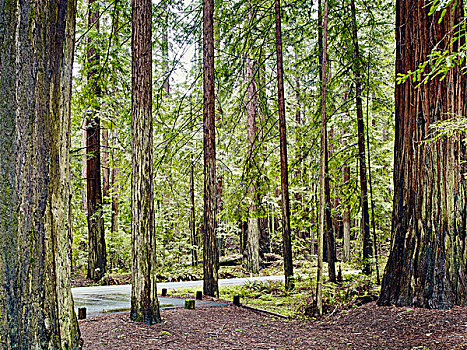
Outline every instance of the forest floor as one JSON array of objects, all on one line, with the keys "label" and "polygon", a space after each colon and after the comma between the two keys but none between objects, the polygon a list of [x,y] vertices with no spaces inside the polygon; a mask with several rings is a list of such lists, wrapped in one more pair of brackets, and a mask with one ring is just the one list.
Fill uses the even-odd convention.
[{"label": "forest floor", "polygon": [[203,308],[192,310],[179,309],[161,310],[162,323],[151,326],[130,321],[128,313],[101,316],[79,321],[85,350],[110,349],[191,349],[277,349],[450,349],[467,349],[467,308],[456,307],[450,310],[432,310],[408,308],[379,307],[374,302],[325,317],[319,321],[301,318],[286,320],[265,315],[235,306]]}]

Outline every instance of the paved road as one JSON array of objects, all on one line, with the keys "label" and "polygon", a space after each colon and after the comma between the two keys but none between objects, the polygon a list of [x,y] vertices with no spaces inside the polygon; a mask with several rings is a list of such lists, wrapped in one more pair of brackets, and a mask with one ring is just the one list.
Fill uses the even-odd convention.
[{"label": "paved road", "polygon": [[[107,286],[85,287],[72,288],[72,292],[74,299],[75,310],[79,307],[87,307],[87,316],[96,316],[104,313],[104,310],[112,311],[128,309],[130,306],[131,285],[116,285],[114,286]],[[284,276],[262,276],[259,277],[223,279],[219,280],[219,286],[226,286],[241,285],[251,281],[284,280]],[[171,290],[185,288],[198,288],[202,290],[203,280],[195,281],[175,282],[157,283],[158,290],[164,288]],[[178,307],[182,306],[182,300],[176,300],[169,298],[159,298],[160,303],[163,307],[166,304],[173,304],[172,307]],[[198,302],[198,306],[216,306],[208,304],[204,305],[203,302]]]},{"label": "paved road", "polygon": [[[82,307],[87,307],[87,316],[93,316],[103,314],[103,310],[114,310],[129,309],[130,303],[131,285],[116,285],[114,286],[107,286],[85,287],[72,288],[72,292],[74,299],[75,308]],[[243,278],[219,279],[219,286],[227,286],[242,285],[248,282],[257,281],[265,281],[269,280],[276,281],[284,281],[284,275],[278,275],[274,276],[267,276]],[[157,283],[158,290],[165,288],[169,290],[188,288],[202,290],[203,282],[201,279],[196,281],[173,282]],[[165,299],[159,298],[160,304],[177,304],[172,306],[178,307],[182,306],[182,301],[179,302],[170,298]],[[344,275],[358,273],[361,271],[353,270],[348,271],[343,271]],[[197,305],[202,306],[199,301]],[[205,306],[215,306],[206,304]]]}]

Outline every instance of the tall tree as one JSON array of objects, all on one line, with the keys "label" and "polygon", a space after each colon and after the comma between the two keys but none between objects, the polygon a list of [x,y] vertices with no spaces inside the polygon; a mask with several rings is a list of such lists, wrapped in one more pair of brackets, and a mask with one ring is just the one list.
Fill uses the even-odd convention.
[{"label": "tall tree", "polygon": [[[114,127],[111,131],[110,137],[111,143],[110,153],[111,161],[110,177],[111,199],[111,229],[112,237],[118,230],[119,196],[119,189],[118,180],[119,170],[117,162],[116,152],[115,151],[118,139],[118,130]],[[119,13],[118,8],[119,2],[115,0],[114,5],[114,10],[112,13],[112,36],[114,39],[117,46],[120,45],[118,32],[119,24]],[[113,83],[116,85],[117,70],[115,66],[112,67],[113,73]],[[114,88],[114,92],[116,92],[116,88]]]},{"label": "tall tree", "polygon": [[362,222],[363,258],[363,273],[367,274],[367,275],[371,273],[372,243],[370,234],[369,217],[368,192],[367,186],[366,163],[365,140],[365,129],[363,115],[362,93],[361,68],[361,59],[359,49],[355,1],[351,0],[352,28],[352,37],[354,53],[354,73],[355,79],[356,101],[358,132],[359,166],[361,198]]},{"label": "tall tree", "polygon": [[[467,304],[467,266],[466,233],[467,201],[465,171],[466,149],[459,136],[452,136],[427,143],[423,142],[430,134],[430,126],[453,115],[466,115],[465,93],[466,89],[466,77],[462,73],[462,67],[456,66],[451,68],[444,79],[435,78],[417,87],[417,83],[409,79],[404,83],[396,86],[395,99],[395,119],[396,123],[393,208],[391,249],[382,284],[378,305],[411,305],[419,307],[443,309]],[[396,74],[404,74],[417,68],[419,63],[426,61],[435,42],[438,50],[456,52],[460,42],[452,42],[458,31],[452,29],[463,20],[463,2],[451,2],[441,22],[439,11],[430,17],[430,1],[400,1],[396,2]]]},{"label": "tall tree", "polygon": [[286,128],[285,109],[285,96],[284,89],[282,43],[281,20],[281,15],[280,0],[275,0],[275,19],[276,29],[275,33],[276,39],[277,69],[278,97],[279,126],[280,136],[280,152],[281,174],[281,197],[282,219],[283,255],[284,259],[285,289],[294,289],[293,272],[292,252],[291,241],[290,216],[290,206],[288,186],[288,171],[287,148]]},{"label": "tall tree", "polygon": [[203,291],[205,295],[214,296],[218,296],[218,270],[219,266],[218,243],[216,235],[217,227],[217,196],[216,161],[215,117],[215,82],[214,59],[214,0],[203,0],[203,118],[204,140],[204,224],[203,247]]},{"label": "tall tree", "polygon": [[154,227],[154,196],[153,141],[152,92],[152,4],[151,0],[132,0],[132,38],[131,42],[132,56],[132,96],[131,119],[132,174],[131,189],[131,224],[132,246],[132,276],[131,309],[130,316],[132,320],[149,324],[159,323],[161,321],[156,286],[156,245]]},{"label": "tall tree", "polygon": [[[322,298],[323,270],[323,243],[325,230],[326,204],[326,200],[325,177],[327,176],[326,172],[327,144],[327,114],[326,105],[327,83],[327,35],[328,13],[328,0],[324,0],[323,27],[323,52],[321,68],[321,121],[320,174],[320,191],[318,235],[317,290],[317,302],[316,306],[318,315],[322,315],[323,311]],[[318,6],[321,7],[321,1]]]},{"label": "tall tree", "polygon": [[[323,259],[328,262],[328,271],[330,280],[336,282],[336,273],[335,264],[336,258],[335,241],[335,237],[332,224],[331,205],[329,170],[328,135],[327,130],[327,114],[325,114],[326,119],[326,123],[321,131],[324,132],[324,139],[322,139],[321,149],[325,148],[324,157],[322,165],[324,168],[324,201],[322,204],[324,208],[325,218],[325,224],[323,236]],[[318,0],[318,35],[319,57],[322,69],[327,51],[327,43],[324,45],[324,33],[327,37],[327,31],[325,34],[323,19],[321,0]],[[323,69],[320,70],[320,75],[322,94],[324,89],[326,88],[327,82],[323,85],[324,73]],[[328,70],[326,57],[326,72]],[[321,201],[320,203],[320,210],[321,208]]]},{"label": "tall tree", "polygon": [[[100,119],[96,112],[98,105],[98,99],[101,94],[101,90],[99,80],[99,69],[100,59],[95,36],[89,38],[88,47],[88,79],[90,99],[89,111],[87,116],[86,131],[87,164],[86,168],[87,174],[86,178],[87,184],[87,199],[88,241],[88,259],[87,278],[95,280],[100,280],[104,275],[106,271],[106,252],[105,235],[102,204],[101,167],[100,134],[101,130],[100,125]],[[88,26],[98,31],[99,27],[99,13],[97,0],[89,0],[88,5]]]},{"label": "tall tree", "polygon": [[80,335],[74,310],[70,284],[71,262],[70,171],[69,163],[71,82],[74,45],[76,2],[2,1],[0,6],[0,244],[0,342],[5,349],[78,349]]},{"label": "tall tree", "polygon": [[[257,130],[256,119],[258,100],[258,96],[255,75],[256,64],[250,49],[247,59],[247,73],[248,91],[247,96],[248,100],[247,105],[248,127],[248,138],[250,153],[248,159],[250,163],[250,170],[252,174],[256,174],[257,163],[256,148]],[[248,237],[247,249],[248,251],[248,269],[253,273],[258,273],[260,268],[260,231],[257,204],[257,183],[256,176],[252,175],[250,180],[249,197]],[[250,21],[254,20],[254,15],[250,12]]]}]

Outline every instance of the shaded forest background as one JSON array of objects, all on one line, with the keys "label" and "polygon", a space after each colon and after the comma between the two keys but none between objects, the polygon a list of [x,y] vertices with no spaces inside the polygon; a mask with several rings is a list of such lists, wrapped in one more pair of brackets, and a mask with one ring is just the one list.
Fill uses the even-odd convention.
[{"label": "shaded forest background", "polygon": [[[276,54],[274,31],[274,8],[272,2],[252,1],[217,2],[214,16],[218,209],[218,240],[221,256],[242,255],[246,273],[257,272],[248,262],[248,235],[258,219],[261,264],[266,253],[282,254],[280,187],[279,130],[277,115]],[[102,207],[89,215],[103,221],[108,272],[125,273],[131,270],[130,195],[131,156],[130,138],[131,90],[131,10],[128,3],[116,0],[112,2],[78,2],[77,32],[73,78],[71,169],[72,174],[73,264],[75,269],[85,271],[88,263],[88,213],[87,180],[99,172],[102,180]],[[202,260],[203,208],[203,162],[201,4],[197,2],[167,0],[153,3],[153,79],[155,226],[157,241],[157,258],[161,279],[166,279],[183,270],[188,278],[201,278],[199,271],[187,268]],[[318,4],[298,1],[282,4],[282,21],[285,95],[292,245],[294,259],[309,259],[317,253],[320,158],[320,123],[322,35],[319,24]],[[394,4],[390,1],[356,1],[356,12],[359,52],[359,75],[365,131],[365,155],[368,180],[369,215],[373,248],[384,262],[387,253],[391,227],[394,125]],[[327,99],[329,158],[330,212],[339,260],[349,260],[359,269],[362,263],[362,214],[356,103],[355,48],[352,41],[353,20],[350,2],[331,2],[328,23],[328,74]],[[100,150],[90,150],[86,143],[90,136],[90,114],[100,122]],[[252,84],[256,89],[255,123],[249,121]],[[100,157],[100,166],[89,172],[89,160]],[[350,239],[350,254],[344,252],[344,240]],[[92,12],[97,13],[98,22],[89,21]],[[376,258],[372,257],[370,262],[374,269]]]}]

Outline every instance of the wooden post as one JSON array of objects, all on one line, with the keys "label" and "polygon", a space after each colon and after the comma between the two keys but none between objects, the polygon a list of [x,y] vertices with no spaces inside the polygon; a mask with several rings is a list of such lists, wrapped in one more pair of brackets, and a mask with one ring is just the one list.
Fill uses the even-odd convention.
[{"label": "wooden post", "polygon": [[185,302],[185,309],[195,309],[195,300],[193,299],[186,299]]},{"label": "wooden post", "polygon": [[166,288],[162,288],[161,292],[161,296],[167,296],[167,289]]},{"label": "wooden post", "polygon": [[84,307],[80,307],[82,308],[78,308],[78,319],[86,319],[86,308]]},{"label": "wooden post", "polygon": [[202,300],[202,291],[197,291],[196,294],[196,300]]},{"label": "wooden post", "polygon": [[240,296],[238,295],[234,295],[233,300],[233,304],[236,306],[240,306]]}]

